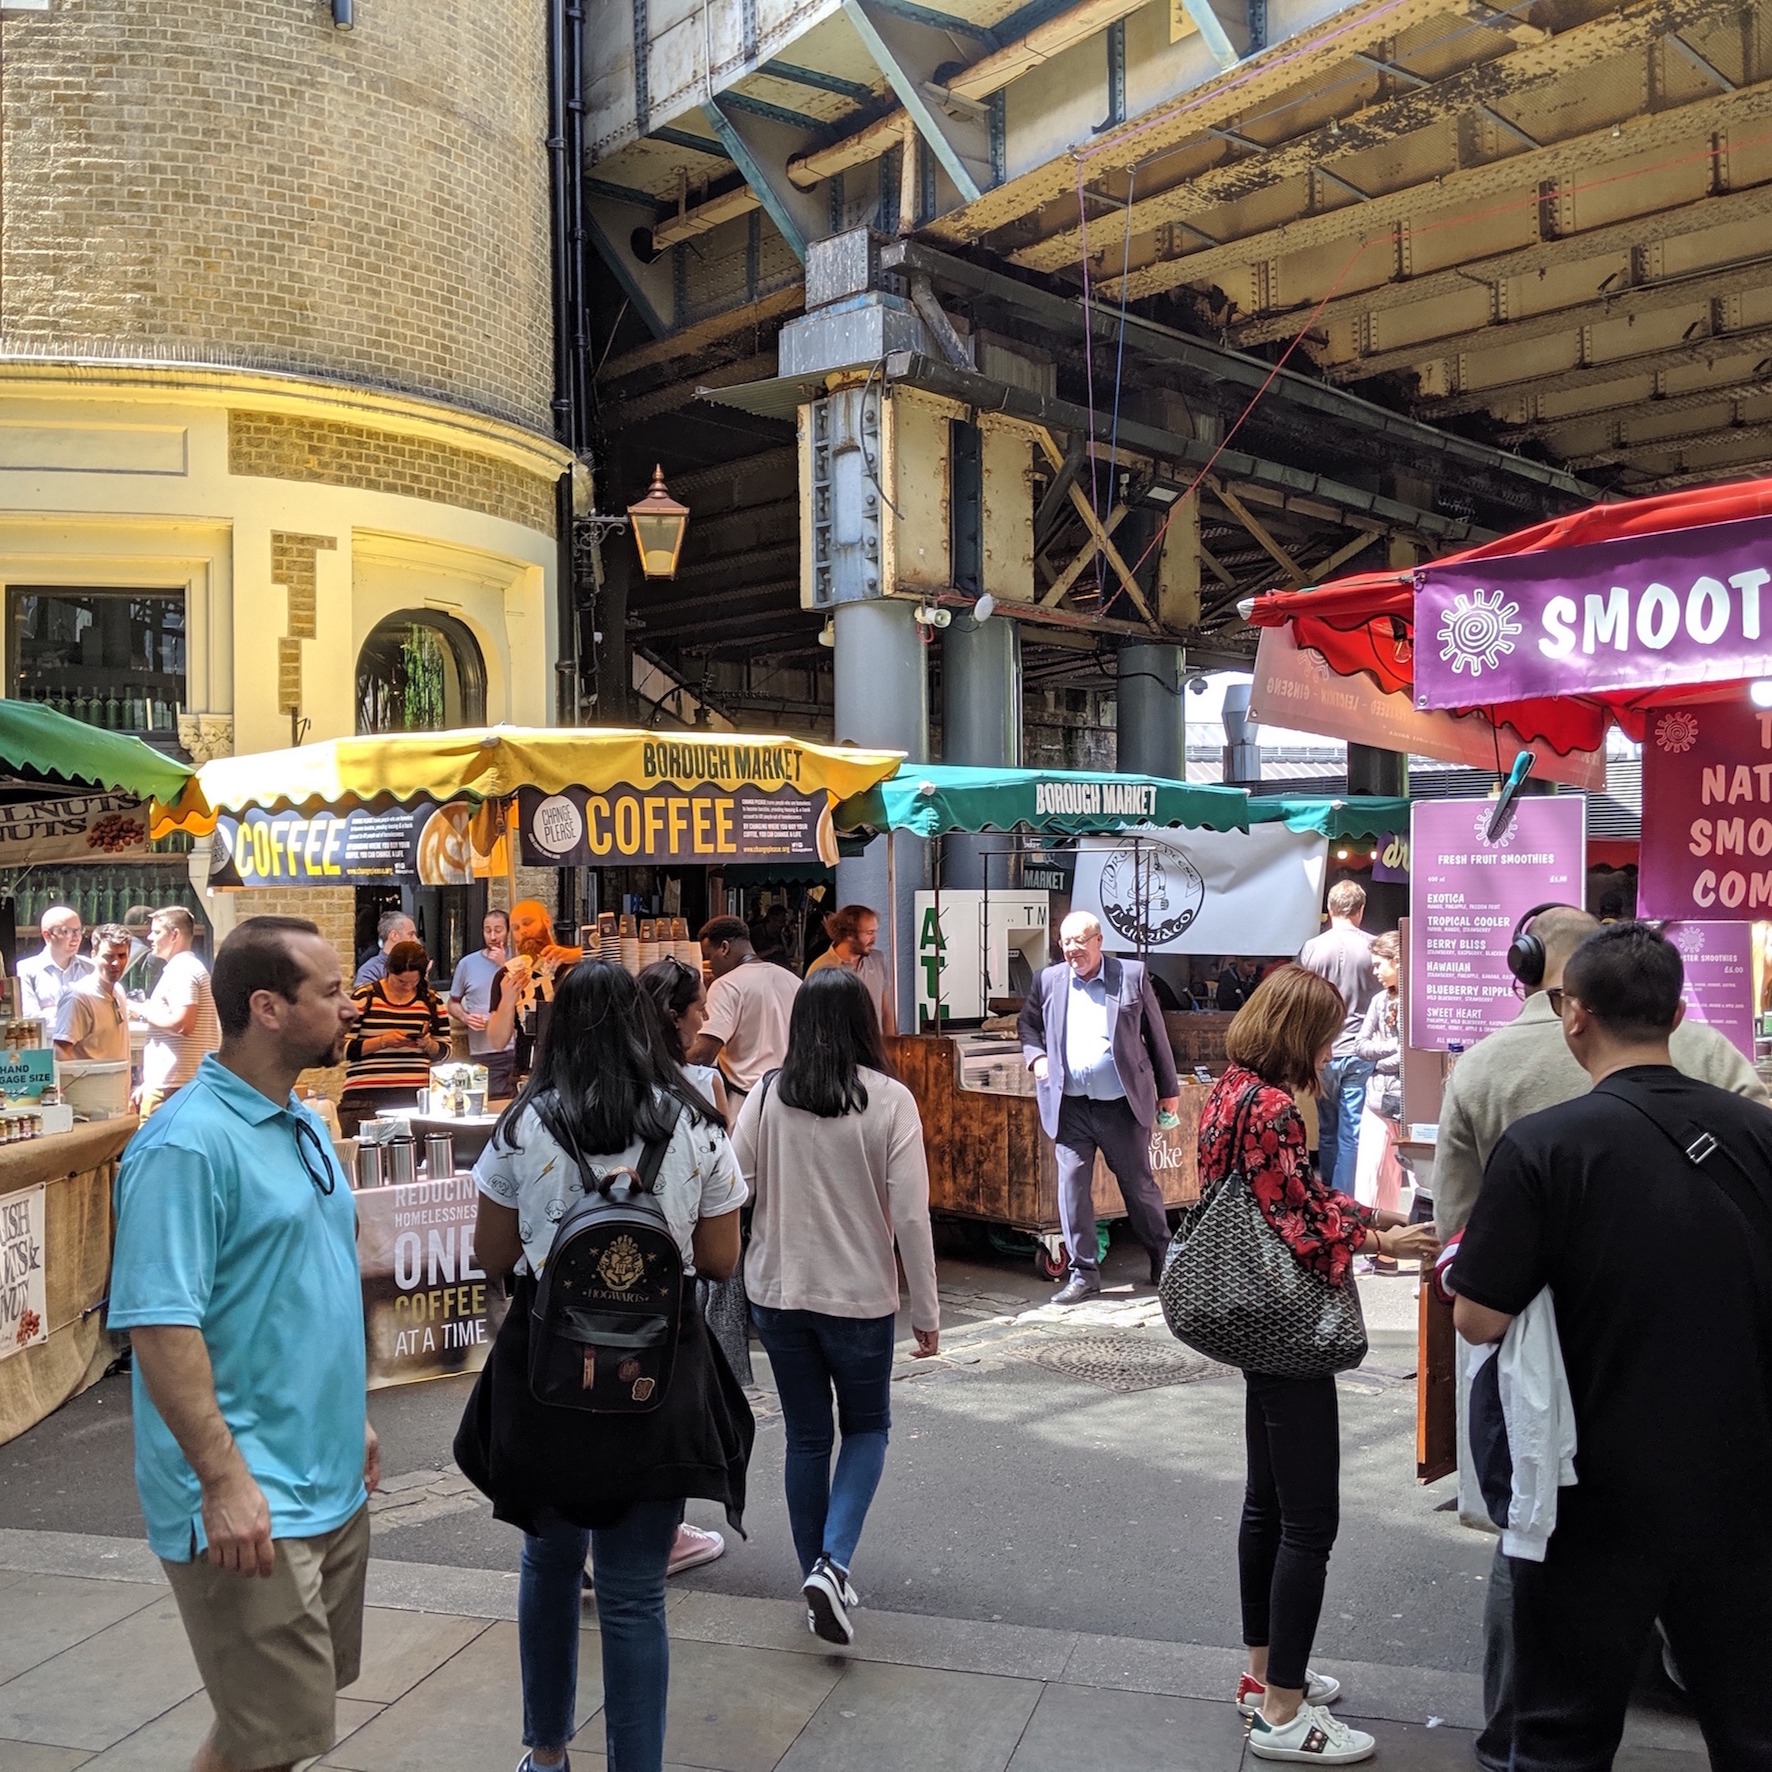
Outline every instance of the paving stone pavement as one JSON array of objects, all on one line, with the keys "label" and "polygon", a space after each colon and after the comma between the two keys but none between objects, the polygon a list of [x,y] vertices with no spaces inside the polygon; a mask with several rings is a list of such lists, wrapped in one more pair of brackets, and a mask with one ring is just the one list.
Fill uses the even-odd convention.
[{"label": "paving stone pavement", "polygon": [[[1235,1772],[1246,1760],[1241,1724],[1227,1699],[1241,1658],[1231,1649],[861,1610],[854,1648],[836,1653],[807,1634],[798,1604],[677,1589],[670,1599],[673,1664],[666,1762],[685,1772],[938,1772]],[[153,1556],[139,1540],[0,1529],[0,1772],[185,1772],[210,1716],[169,1594]],[[362,1676],[339,1700],[339,1742],[316,1766],[335,1772],[485,1772],[515,1764],[520,1740],[515,1573],[372,1559]],[[1475,1679],[1441,1670],[1332,1663],[1348,1687],[1344,1713],[1379,1736],[1381,1764],[1405,1772],[1468,1772],[1479,1701]],[[1636,1715],[1618,1764],[1629,1772],[1698,1772],[1706,1764],[1692,1727],[1679,1719]],[[577,1772],[603,1772],[595,1608],[587,1608],[581,1662]],[[437,1505],[459,1495],[459,1477],[433,1472],[392,1491],[386,1508]]]}]

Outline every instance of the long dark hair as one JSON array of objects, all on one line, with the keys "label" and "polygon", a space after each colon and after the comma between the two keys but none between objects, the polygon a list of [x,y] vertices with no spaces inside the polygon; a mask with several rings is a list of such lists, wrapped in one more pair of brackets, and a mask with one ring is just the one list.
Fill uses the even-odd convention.
[{"label": "long dark hair", "polygon": [[699,1122],[720,1124],[710,1105],[696,1092],[659,1037],[653,1003],[624,969],[608,962],[585,959],[561,974],[545,1038],[539,1043],[533,1072],[523,1091],[503,1113],[493,1135],[506,1150],[520,1149],[515,1132],[524,1110],[532,1105],[556,1141],[588,1154],[621,1151],[637,1139],[647,1142],[664,1134],[669,1116],[658,1099],[660,1093],[673,1098]]},{"label": "long dark hair", "polygon": [[785,1104],[828,1118],[866,1110],[870,1098],[859,1074],[861,1067],[892,1075],[883,1048],[878,1017],[871,994],[855,973],[843,968],[822,968],[807,978],[797,993],[791,1014],[787,1054],[775,1090]]},{"label": "long dark hair", "polygon": [[674,957],[666,957],[646,967],[638,974],[637,983],[642,995],[648,998],[655,1012],[655,1026],[661,1052],[680,1066],[687,1059],[677,1019],[693,1005],[703,988],[700,972]]}]

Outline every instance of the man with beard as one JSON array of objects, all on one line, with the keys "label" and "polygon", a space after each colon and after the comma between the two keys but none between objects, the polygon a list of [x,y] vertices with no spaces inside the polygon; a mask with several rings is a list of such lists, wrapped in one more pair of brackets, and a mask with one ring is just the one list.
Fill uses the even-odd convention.
[{"label": "man with beard", "polygon": [[558,978],[582,957],[582,949],[555,944],[552,917],[540,901],[523,900],[512,907],[509,920],[511,956],[492,984],[485,1034],[491,1049],[502,1050],[515,1039],[514,1083],[519,1086],[531,1070],[537,1048],[547,1029]]},{"label": "man with beard", "polygon": [[379,1444],[365,1417],[365,1344],[353,1198],[322,1123],[293,1093],[301,1071],[338,1064],[357,1009],[344,989],[338,957],[311,921],[262,916],[242,922],[219,949],[211,981],[223,1044],[130,1143],[119,1170],[109,1326],[133,1334],[136,1477],[150,1545],[162,1562],[216,1718],[192,1772],[282,1768],[329,1751],[335,1737],[335,1692],[358,1678],[369,1536],[367,1497],[379,1480]]}]

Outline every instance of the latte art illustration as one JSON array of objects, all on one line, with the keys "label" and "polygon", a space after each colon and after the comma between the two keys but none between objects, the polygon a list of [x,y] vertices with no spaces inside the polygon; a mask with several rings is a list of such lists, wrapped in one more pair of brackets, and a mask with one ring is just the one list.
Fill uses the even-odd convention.
[{"label": "latte art illustration", "polygon": [[440,808],[433,813],[421,833],[417,850],[417,869],[420,880],[427,885],[456,886],[472,884],[472,849],[469,831],[470,813],[466,805],[452,804]]}]

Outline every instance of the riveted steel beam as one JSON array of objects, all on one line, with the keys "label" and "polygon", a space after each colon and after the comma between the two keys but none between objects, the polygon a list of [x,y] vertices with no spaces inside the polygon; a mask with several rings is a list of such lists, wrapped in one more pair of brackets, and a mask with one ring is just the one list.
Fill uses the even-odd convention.
[{"label": "riveted steel beam", "polygon": [[[1448,113],[1533,90],[1642,45],[1668,30],[1696,25],[1735,9],[1735,0],[1633,0],[1606,17],[1572,28],[1531,47],[1496,56],[1436,80],[1410,75],[1418,84],[1406,93],[1374,102],[1301,135],[1282,140],[1135,202],[1129,222],[1135,238],[1162,225],[1236,202],[1334,160],[1428,129],[1443,129]],[[1012,254],[1014,262],[1044,271],[1075,266],[1081,250],[1081,234],[1072,226]],[[1191,137],[1225,133],[1241,112],[1220,123],[1203,101]],[[1358,49],[1356,37],[1342,58],[1375,66],[1395,67]]]},{"label": "riveted steel beam", "polygon": [[1255,261],[1301,253],[1367,236],[1367,249],[1384,249],[1392,224],[1419,224],[1424,216],[1514,193],[1551,179],[1592,176],[1595,169],[1657,150],[1668,154],[1678,144],[1722,129],[1737,128],[1772,117],[1772,81],[1657,112],[1637,113],[1538,150],[1510,156],[1479,167],[1447,171],[1401,189],[1227,241],[1225,245],[1151,263],[1123,278],[1104,277],[1099,287],[1117,297],[1142,298],[1186,284],[1208,286]]},{"label": "riveted steel beam", "polygon": [[734,106],[728,93],[703,106],[703,113],[763,209],[802,264],[810,242],[828,232],[828,204],[795,186],[785,172],[789,159],[816,139],[812,130]]}]

